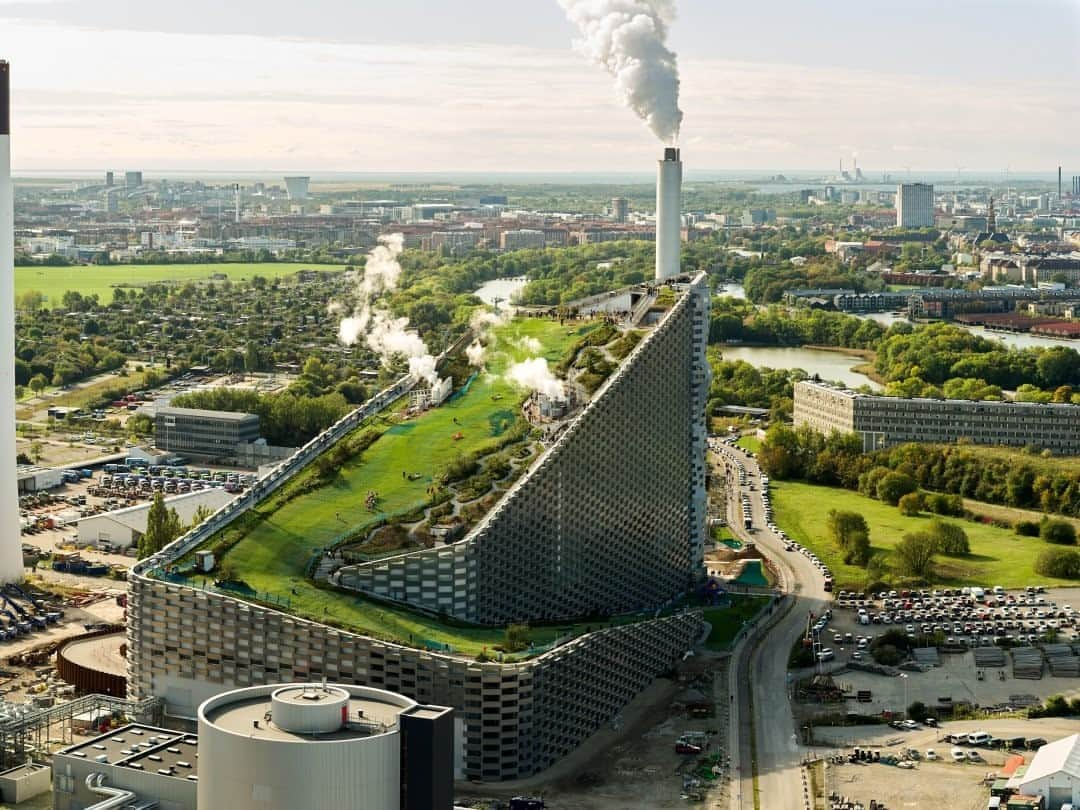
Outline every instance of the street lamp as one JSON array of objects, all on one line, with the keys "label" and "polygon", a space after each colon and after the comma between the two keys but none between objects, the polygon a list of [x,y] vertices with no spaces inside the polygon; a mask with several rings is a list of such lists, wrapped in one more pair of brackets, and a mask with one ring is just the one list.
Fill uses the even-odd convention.
[{"label": "street lamp", "polygon": [[908,705],[908,686],[907,682],[909,677],[906,673],[902,673],[898,676],[903,680],[904,688],[904,702],[902,706],[902,713],[906,714]]}]

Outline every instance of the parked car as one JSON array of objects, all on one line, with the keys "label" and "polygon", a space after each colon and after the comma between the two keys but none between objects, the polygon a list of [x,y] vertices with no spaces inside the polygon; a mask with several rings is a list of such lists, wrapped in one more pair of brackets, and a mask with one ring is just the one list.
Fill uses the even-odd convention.
[{"label": "parked car", "polygon": [[957,762],[963,762],[967,761],[966,753],[963,749],[957,748],[951,748],[950,754],[952,761]]}]

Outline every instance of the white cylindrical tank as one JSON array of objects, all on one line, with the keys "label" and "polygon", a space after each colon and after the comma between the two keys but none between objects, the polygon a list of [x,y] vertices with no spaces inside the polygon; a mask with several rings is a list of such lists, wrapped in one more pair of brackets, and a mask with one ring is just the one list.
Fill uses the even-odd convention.
[{"label": "white cylindrical tank", "polygon": [[655,241],[656,253],[655,276],[658,282],[680,274],[681,228],[681,199],[682,165],[679,149],[670,147],[665,149],[664,158],[658,162],[656,193],[656,228]]},{"label": "white cylindrical tank", "polygon": [[203,703],[198,710],[199,739],[198,810],[237,810],[250,807],[262,810],[337,810],[356,807],[366,810],[400,810],[401,772],[398,715],[419,704],[401,695],[372,688],[348,685],[281,684],[246,688],[227,692]]},{"label": "white cylindrical tank", "polygon": [[16,466],[15,393],[14,239],[13,187],[11,177],[10,124],[10,72],[8,63],[0,60],[0,583],[18,582],[23,576],[22,548],[20,530]]}]

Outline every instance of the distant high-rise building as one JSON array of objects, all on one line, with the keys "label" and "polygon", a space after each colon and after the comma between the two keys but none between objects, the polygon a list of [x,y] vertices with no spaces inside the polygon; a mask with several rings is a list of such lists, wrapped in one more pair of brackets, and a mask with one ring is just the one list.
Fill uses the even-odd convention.
[{"label": "distant high-rise building", "polygon": [[128,188],[137,188],[143,185],[143,175],[141,171],[127,171],[125,174],[125,186]]},{"label": "distant high-rise building", "polygon": [[626,198],[620,197],[612,198],[610,206],[612,219],[617,223],[627,223],[629,215],[629,202]]},{"label": "distant high-rise building", "polygon": [[920,183],[898,184],[896,196],[897,227],[908,228],[932,227],[934,223],[934,187],[930,184]]},{"label": "distant high-rise building", "polygon": [[1072,193],[1073,197],[1080,197],[1080,175],[1074,175],[1072,178]]},{"label": "distant high-rise building", "polygon": [[302,201],[307,199],[309,190],[310,177],[304,176],[284,177],[289,200]]},{"label": "distant high-rise building", "polygon": [[105,186],[110,188],[114,186],[114,171],[107,171],[105,175]]}]

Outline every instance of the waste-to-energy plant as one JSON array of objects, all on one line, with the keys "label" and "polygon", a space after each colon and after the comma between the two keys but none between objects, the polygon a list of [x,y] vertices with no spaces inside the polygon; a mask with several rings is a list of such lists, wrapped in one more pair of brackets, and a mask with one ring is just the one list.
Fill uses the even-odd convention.
[{"label": "waste-to-energy plant", "polygon": [[[454,708],[457,777],[491,781],[521,778],[544,770],[616,718],[629,701],[692,647],[704,627],[699,610],[664,610],[701,577],[705,522],[705,408],[710,376],[705,354],[709,321],[709,293],[704,274],[690,280],[679,273],[678,193],[666,195],[682,173],[677,151],[667,149],[657,197],[668,197],[659,221],[657,274],[673,289],[676,298],[613,373],[480,522],[454,543],[339,569],[336,583],[346,599],[350,590],[425,613],[485,625],[579,619],[641,612],[626,623],[597,622],[596,629],[508,664],[377,639],[300,618],[238,597],[169,580],[168,569],[334,444],[319,438],[196,530],[133,569],[129,582],[129,688],[134,695],[161,695],[171,713],[193,716],[199,703],[229,689],[289,681],[331,680],[393,691],[424,703]],[[373,414],[408,391],[400,383],[359,411]]]}]

